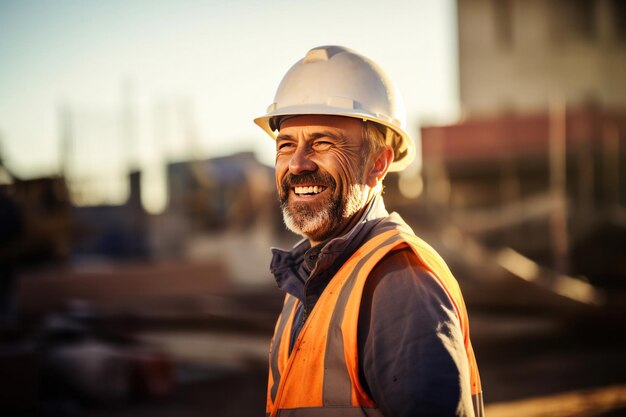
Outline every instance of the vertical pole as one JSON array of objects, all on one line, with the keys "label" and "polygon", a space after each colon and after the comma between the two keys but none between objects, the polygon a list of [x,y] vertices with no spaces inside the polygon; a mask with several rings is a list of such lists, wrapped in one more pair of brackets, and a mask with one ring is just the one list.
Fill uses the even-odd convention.
[{"label": "vertical pole", "polygon": [[553,97],[550,103],[549,136],[550,190],[553,209],[551,214],[550,225],[554,267],[555,274],[567,274],[569,267],[568,252],[569,248],[567,224],[566,163],[566,106],[563,97]]},{"label": "vertical pole", "polygon": [[135,171],[139,169],[140,163],[139,143],[137,133],[135,91],[133,83],[130,79],[125,79],[122,83],[121,94],[122,92],[121,121],[121,125],[122,149],[126,149],[128,154],[124,155],[126,166],[126,171]]},{"label": "vertical pole", "polygon": [[168,169],[169,162],[168,147],[168,143],[170,124],[169,116],[166,102],[156,102],[154,108],[154,129],[153,138],[155,144],[156,154],[153,161],[158,173],[155,177],[158,178],[155,182],[159,183],[158,187],[155,186],[155,200],[160,200],[158,203],[155,201],[154,205],[158,206],[162,209],[167,209],[172,202],[172,196],[170,195],[171,187]]},{"label": "vertical pole", "polygon": [[585,230],[593,220],[593,214],[595,209],[594,204],[594,182],[595,173],[594,150],[589,137],[584,137],[582,141],[578,144],[577,155],[578,187],[578,199],[576,221],[577,229],[581,230]]},{"label": "vertical pole", "polygon": [[435,128],[429,138],[431,143],[431,147],[434,151],[431,159],[428,164],[428,177],[429,181],[427,190],[430,201],[435,203],[437,207],[446,209],[446,213],[450,206],[450,188],[451,186],[448,173],[446,168],[444,147],[445,135],[442,128]]},{"label": "vertical pole", "polygon": [[59,146],[59,171],[62,177],[64,177],[67,181],[70,174],[70,170],[71,154],[73,150],[72,137],[71,116],[69,108],[67,104],[61,104],[58,109],[59,137],[60,135]]},{"label": "vertical pole", "polygon": [[613,123],[606,123],[602,131],[603,139],[602,143],[604,156],[603,158],[604,172],[605,195],[604,199],[608,204],[608,208],[612,209],[615,205],[619,204],[620,199],[620,189],[619,166],[620,159],[619,138],[619,128]]},{"label": "vertical pole", "polygon": [[72,171],[71,165],[75,151],[74,139],[73,118],[70,106],[65,103],[58,105],[57,113],[59,128],[58,132],[59,136],[59,173],[66,185],[70,204],[75,204],[80,200],[83,195],[80,185],[77,186],[76,181],[71,177],[76,173]]}]

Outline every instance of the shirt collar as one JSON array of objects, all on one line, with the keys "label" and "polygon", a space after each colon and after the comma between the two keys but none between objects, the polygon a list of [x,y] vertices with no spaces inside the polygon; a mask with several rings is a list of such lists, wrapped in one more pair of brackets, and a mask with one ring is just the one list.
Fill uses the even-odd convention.
[{"label": "shirt collar", "polygon": [[385,207],[384,202],[381,196],[377,196],[372,201],[358,223],[349,231],[343,235],[311,247],[308,239],[303,239],[294,245],[292,249],[287,251],[277,248],[272,248],[273,257],[270,266],[270,270],[275,277],[279,287],[285,291],[299,297],[303,295],[305,282],[314,270],[326,269],[336,261],[339,256],[352,253],[374,226],[382,219],[389,215]]}]

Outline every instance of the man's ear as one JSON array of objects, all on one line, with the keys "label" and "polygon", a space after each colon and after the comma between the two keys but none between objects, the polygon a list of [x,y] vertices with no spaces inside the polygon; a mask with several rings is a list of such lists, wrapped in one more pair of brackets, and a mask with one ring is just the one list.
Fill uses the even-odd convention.
[{"label": "man's ear", "polygon": [[373,165],[368,173],[367,180],[367,185],[371,188],[376,187],[380,181],[384,178],[389,168],[394,156],[393,149],[386,147],[380,151],[373,161]]}]

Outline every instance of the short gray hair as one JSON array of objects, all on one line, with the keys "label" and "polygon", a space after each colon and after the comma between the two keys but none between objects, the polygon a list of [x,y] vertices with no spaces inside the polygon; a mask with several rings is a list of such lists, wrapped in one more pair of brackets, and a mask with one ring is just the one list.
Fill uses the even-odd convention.
[{"label": "short gray hair", "polygon": [[386,147],[386,134],[387,128],[376,123],[367,121],[363,123],[363,141],[362,156],[366,161],[374,155],[376,155]]},{"label": "short gray hair", "polygon": [[[394,149],[393,146],[395,143],[394,139],[395,133],[390,129],[377,123],[366,121],[363,124],[363,142],[361,154],[364,162],[368,162],[386,148]],[[376,188],[377,193],[382,193],[382,180]],[[391,140],[392,144],[387,144],[388,140]]]},{"label": "short gray hair", "polygon": [[402,142],[401,137],[392,129],[377,123],[369,121],[365,121],[363,124],[363,143],[362,155],[365,161],[366,160],[379,153],[384,149],[387,148],[391,149],[394,153],[394,159],[397,154],[399,146]]}]

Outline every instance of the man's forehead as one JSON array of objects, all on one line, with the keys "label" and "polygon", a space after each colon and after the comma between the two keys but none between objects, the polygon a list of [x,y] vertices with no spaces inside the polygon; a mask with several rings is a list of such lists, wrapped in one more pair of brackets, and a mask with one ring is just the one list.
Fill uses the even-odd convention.
[{"label": "man's forehead", "polygon": [[286,131],[291,131],[305,129],[314,129],[318,128],[323,129],[336,129],[350,131],[360,131],[363,122],[361,120],[350,117],[327,115],[298,115],[288,117],[281,121],[279,130],[282,134]]}]

